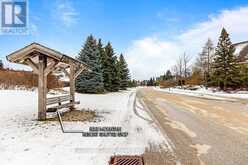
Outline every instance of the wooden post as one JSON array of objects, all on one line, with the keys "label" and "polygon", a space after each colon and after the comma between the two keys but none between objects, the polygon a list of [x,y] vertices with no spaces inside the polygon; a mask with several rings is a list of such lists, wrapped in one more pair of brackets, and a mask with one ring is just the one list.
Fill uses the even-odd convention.
[{"label": "wooden post", "polygon": [[39,54],[39,61],[38,68],[39,72],[38,77],[38,120],[45,120],[46,118],[46,101],[47,83],[47,77],[44,73],[44,71],[46,67],[47,63],[47,59],[46,56]]},{"label": "wooden post", "polygon": [[[70,80],[70,101],[73,103],[75,102],[75,81],[74,77],[75,71],[75,67],[73,63],[71,63],[70,66],[70,78],[69,76]],[[71,105],[71,110],[74,110],[75,109],[74,105],[74,103],[72,107]]]}]

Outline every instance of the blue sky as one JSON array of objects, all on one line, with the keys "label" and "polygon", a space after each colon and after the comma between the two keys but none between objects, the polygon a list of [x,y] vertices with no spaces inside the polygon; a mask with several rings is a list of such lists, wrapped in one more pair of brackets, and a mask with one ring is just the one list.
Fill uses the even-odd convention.
[{"label": "blue sky", "polygon": [[[139,79],[149,78],[150,76],[162,74],[164,70],[169,69],[173,64],[173,60],[166,60],[167,58],[176,60],[176,56],[186,51],[194,57],[197,51],[200,51],[200,45],[207,37],[203,38],[200,33],[195,34],[190,38],[193,32],[201,30],[205,33],[202,27],[206,24],[217,24],[219,18],[220,25],[230,27],[230,31],[234,33],[234,41],[247,40],[244,36],[248,32],[238,29],[232,30],[235,25],[230,25],[222,20],[233,13],[236,17],[240,18],[240,13],[235,13],[245,9],[241,15],[245,13],[248,2],[244,0],[211,0],[198,2],[200,0],[90,0],[29,0],[29,22],[31,34],[27,35],[14,35],[16,36],[4,35],[0,35],[0,58],[4,59],[7,54],[32,42],[39,42],[53,48],[72,56],[76,56],[87,35],[92,34],[98,38],[102,38],[103,42],[111,41],[117,53],[124,52],[130,66],[133,77]],[[209,28],[209,37],[213,37],[214,42],[219,35],[215,33],[211,34],[211,28]],[[181,44],[187,40],[187,39],[196,41],[190,45]],[[247,24],[243,17],[237,24],[238,26]],[[145,52],[141,49],[147,49],[146,44],[153,45],[149,50]],[[153,71],[149,71],[149,66],[152,68],[157,67]],[[144,74],[144,68],[148,68],[146,74]],[[198,36],[201,40],[195,40]],[[156,51],[153,55],[152,50]]]}]

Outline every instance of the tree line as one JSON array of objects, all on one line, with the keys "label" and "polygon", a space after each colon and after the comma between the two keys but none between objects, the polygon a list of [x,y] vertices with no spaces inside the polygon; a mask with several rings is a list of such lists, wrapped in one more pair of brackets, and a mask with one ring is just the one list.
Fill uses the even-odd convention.
[{"label": "tree line", "polygon": [[129,85],[133,83],[130,80],[130,76],[128,66],[126,62],[123,53],[117,56],[113,48],[111,43],[109,42],[104,46],[101,39],[95,39],[92,35],[88,36],[77,57],[77,59],[85,63],[89,66],[91,71],[85,71],[80,74],[76,80],[76,91],[83,93],[94,93],[115,92],[121,90],[126,90]]},{"label": "tree line", "polygon": [[231,41],[230,37],[225,28],[222,29],[216,48],[213,43],[209,38],[203,47],[202,50],[196,58],[195,62],[191,63],[191,57],[185,53],[177,59],[177,61],[175,65],[163,75],[156,78],[156,81],[164,86],[170,86],[190,84],[191,85],[203,85],[207,87],[218,87],[222,90],[235,89],[243,87],[246,88],[248,87],[248,68],[247,64],[240,64],[238,57],[234,54],[235,48]]},{"label": "tree line", "polygon": [[2,60],[0,58],[0,69],[3,69],[4,67]]},{"label": "tree line", "polygon": [[223,90],[240,88],[241,87],[248,87],[248,69],[247,65],[244,65],[239,62],[239,57],[235,55],[235,48],[231,41],[230,37],[225,28],[223,28],[220,35],[217,46],[214,48],[211,40],[209,39],[203,48],[202,53],[200,53],[197,61],[193,70],[193,74],[196,76],[201,77],[205,86],[216,86]]}]

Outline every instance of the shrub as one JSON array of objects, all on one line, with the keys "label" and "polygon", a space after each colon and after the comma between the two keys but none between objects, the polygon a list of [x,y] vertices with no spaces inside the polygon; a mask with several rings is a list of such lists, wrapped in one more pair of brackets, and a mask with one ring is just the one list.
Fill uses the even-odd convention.
[{"label": "shrub", "polygon": [[[8,69],[0,69],[0,84],[6,89],[11,88],[9,87],[21,86],[26,88],[30,88],[37,87],[38,85],[38,75],[37,75],[30,71],[20,71]],[[64,82],[60,81],[59,80],[57,77],[49,73],[47,82],[48,88],[48,89],[59,88],[63,87],[64,86]]]}]

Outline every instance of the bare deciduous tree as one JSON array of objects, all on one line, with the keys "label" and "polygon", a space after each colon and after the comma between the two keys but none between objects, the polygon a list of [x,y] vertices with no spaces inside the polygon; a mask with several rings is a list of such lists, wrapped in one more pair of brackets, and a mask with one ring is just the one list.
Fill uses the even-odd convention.
[{"label": "bare deciduous tree", "polygon": [[180,56],[179,56],[176,64],[175,67],[177,71],[177,75],[181,78],[183,74],[183,58]]},{"label": "bare deciduous tree", "polygon": [[190,75],[190,64],[189,66],[190,60],[191,60],[189,55],[185,55],[187,54],[185,52],[182,57],[181,57],[183,65],[183,77],[186,78]]},{"label": "bare deciduous tree", "polygon": [[186,53],[182,54],[184,55],[179,56],[176,62],[176,63],[171,69],[176,79],[180,85],[184,85],[183,84],[184,79],[188,77],[190,74],[190,56],[186,55]]},{"label": "bare deciduous tree", "polygon": [[212,39],[208,39],[203,48],[201,53],[199,53],[199,55],[195,64],[195,67],[200,70],[200,72],[204,80],[205,84],[206,88],[207,87],[207,83],[209,78],[209,76],[211,72],[212,65],[214,56],[214,49],[213,44],[211,40]]},{"label": "bare deciduous tree", "polygon": [[178,79],[182,77],[183,68],[183,64],[182,59],[180,56],[177,60],[175,65],[173,66],[172,66],[171,70],[175,76],[176,79]]}]

